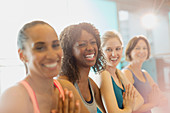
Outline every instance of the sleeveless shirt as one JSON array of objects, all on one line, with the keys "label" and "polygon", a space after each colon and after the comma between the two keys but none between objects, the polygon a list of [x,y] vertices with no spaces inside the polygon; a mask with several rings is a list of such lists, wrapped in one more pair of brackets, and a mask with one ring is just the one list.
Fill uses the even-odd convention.
[{"label": "sleeveless shirt", "polygon": [[117,86],[117,85],[114,80],[112,76],[111,77],[112,81],[113,89],[115,93],[116,98],[118,106],[120,109],[123,109],[123,92],[125,92],[125,89],[123,83],[122,85],[124,89],[124,90]]},{"label": "sleeveless shirt", "polygon": [[[27,91],[31,99],[33,106],[34,113],[40,113],[39,107],[35,93],[27,81],[24,80],[20,82],[25,88]],[[57,89],[58,87],[59,92],[62,94],[63,98],[63,101],[65,99],[64,94],[64,92],[61,85],[58,81],[54,79],[54,84]]]},{"label": "sleeveless shirt", "polygon": [[[146,81],[144,82],[140,81],[136,76],[131,69],[127,68],[125,69],[128,69],[130,72],[131,70],[132,76],[133,74],[134,84],[133,83],[134,86],[141,95],[142,96],[144,100],[144,104],[148,102],[148,94],[151,92],[152,88],[150,85],[148,80],[145,74],[144,73],[143,71],[142,73]],[[144,113],[151,113],[151,110],[150,110],[146,112],[141,112]]]},{"label": "sleeveless shirt", "polygon": [[[91,95],[91,101],[89,102],[86,101],[83,97],[77,83],[75,81],[74,85],[78,91],[81,97],[82,101],[86,107],[90,112],[91,113],[96,113],[97,112],[97,108],[95,100],[94,95],[90,82],[89,78],[88,80],[89,88]],[[84,90],[86,90],[85,88]]]}]

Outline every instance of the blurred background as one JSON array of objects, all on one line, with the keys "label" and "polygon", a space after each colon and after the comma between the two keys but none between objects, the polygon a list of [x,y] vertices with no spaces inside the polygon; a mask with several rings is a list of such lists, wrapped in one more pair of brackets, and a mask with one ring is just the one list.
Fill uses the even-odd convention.
[{"label": "blurred background", "polygon": [[[170,95],[170,0],[4,0],[6,1],[0,0],[0,36],[0,94],[7,88],[21,80],[25,77],[25,69],[23,64],[19,59],[17,52],[17,34],[20,28],[26,23],[35,20],[42,20],[47,22],[53,26],[56,30],[59,35],[62,30],[68,25],[77,23],[82,22],[88,22],[94,24],[95,27],[99,29],[101,36],[105,31],[114,29],[120,32],[123,38],[125,48],[129,39],[136,35],[145,35],[148,39],[151,45],[151,58],[144,63],[143,68],[147,70],[158,85],[165,94]],[[127,63],[123,57],[121,62],[118,67],[120,69],[127,65]],[[159,110],[155,110],[154,113],[158,113]],[[93,74],[89,75],[93,77]]]}]

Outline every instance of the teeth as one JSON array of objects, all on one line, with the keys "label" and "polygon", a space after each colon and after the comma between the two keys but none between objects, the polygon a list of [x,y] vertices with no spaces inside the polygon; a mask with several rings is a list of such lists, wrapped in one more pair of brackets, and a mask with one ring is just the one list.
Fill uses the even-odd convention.
[{"label": "teeth", "polygon": [[94,56],[94,54],[90,54],[92,55],[86,55],[87,58],[93,58]]},{"label": "teeth", "polygon": [[54,63],[52,64],[45,64],[45,67],[51,68],[56,66],[57,64],[58,63]]},{"label": "teeth", "polygon": [[114,61],[118,59],[116,58],[111,58],[111,60],[115,60]]}]

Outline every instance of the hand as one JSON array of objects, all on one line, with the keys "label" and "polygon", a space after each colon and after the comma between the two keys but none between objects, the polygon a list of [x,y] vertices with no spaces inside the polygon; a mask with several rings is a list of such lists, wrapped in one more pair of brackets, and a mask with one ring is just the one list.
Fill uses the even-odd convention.
[{"label": "hand", "polygon": [[129,84],[125,86],[125,90],[126,90],[123,94],[123,104],[125,108],[130,108],[132,111],[135,105],[136,94],[135,93],[134,87]]},{"label": "hand", "polygon": [[161,94],[159,88],[155,83],[152,87],[152,89],[148,96],[148,100],[150,104],[151,103],[154,107],[155,106],[159,105],[161,98]]},{"label": "hand", "polygon": [[51,110],[51,113],[80,113],[80,105],[79,100],[74,101],[76,100],[74,100],[74,96],[72,92],[73,91],[69,91],[66,89],[64,89],[65,99],[64,101],[61,94],[59,94],[59,96],[57,110]]}]

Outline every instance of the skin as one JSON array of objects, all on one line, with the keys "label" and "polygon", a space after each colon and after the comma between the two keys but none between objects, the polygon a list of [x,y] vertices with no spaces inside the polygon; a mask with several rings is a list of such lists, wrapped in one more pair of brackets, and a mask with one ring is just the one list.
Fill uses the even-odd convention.
[{"label": "skin", "polygon": [[[95,83],[92,79],[88,77],[90,70],[90,69],[94,64],[95,66],[97,56],[98,54],[98,49],[96,41],[93,35],[84,30],[82,30],[81,37],[77,40],[73,46],[72,50],[77,63],[80,75],[80,78],[78,84],[79,88],[84,99],[84,100],[89,101],[91,100],[91,96],[88,83],[88,79],[90,79],[90,80],[93,90],[95,98],[95,100],[97,104],[101,109],[104,113],[105,111],[100,97],[100,93],[99,89]],[[58,78],[68,80],[67,76],[61,76]],[[88,57],[88,56],[92,56],[93,57]],[[87,90],[84,90],[85,89]]]},{"label": "skin", "polygon": [[[143,99],[132,85],[128,80],[123,74],[120,70],[116,69],[116,67],[119,63],[122,57],[122,52],[123,50],[121,42],[116,38],[111,38],[107,40],[105,44],[102,48],[104,54],[107,62],[106,69],[105,71],[101,72],[99,76],[101,81],[96,81],[100,89],[103,103],[104,103],[105,108],[108,113],[130,113],[138,108],[143,104]],[[118,105],[112,83],[111,76],[112,76],[116,84],[119,88],[124,89],[122,85],[122,83],[124,84],[126,91],[123,96],[123,104],[124,108],[122,109],[119,108]],[[117,74],[116,72],[117,70]]]},{"label": "skin", "polygon": [[[61,65],[62,50],[56,33],[50,26],[42,24],[39,24],[27,29],[26,32],[29,38],[25,44],[25,49],[23,50],[20,49],[18,50],[20,58],[22,62],[26,63],[28,70],[28,74],[26,78],[24,80],[28,82],[34,91],[36,96],[39,107],[41,113],[50,113],[48,112],[57,113],[88,113],[87,109],[86,108],[81,106],[82,104],[77,100],[80,100],[80,96],[76,96],[79,94],[76,90],[73,85],[70,85],[71,83],[65,80],[59,80],[64,90],[65,98],[63,102],[62,96],[59,92],[57,88],[54,87],[53,81],[53,77],[54,77],[59,73]],[[1,95],[0,102],[0,112],[7,113],[33,113],[33,106],[27,91],[26,90],[22,85],[18,83],[18,84],[9,88]],[[80,110],[80,106],[82,107]]]},{"label": "skin", "polygon": [[[132,58],[132,61],[130,61],[130,64],[126,67],[132,70],[135,75],[141,82],[145,82],[146,81],[145,77],[144,77],[142,72],[144,72],[144,75],[145,73],[147,80],[148,78],[149,83],[152,88],[152,90],[150,94],[148,95],[149,101],[149,102],[142,105],[137,111],[138,112],[144,112],[150,110],[154,107],[162,104],[163,105],[167,105],[167,99],[162,93],[158,86],[154,81],[150,75],[147,71],[141,69],[142,65],[147,59],[148,53],[148,49],[146,48],[148,48],[146,44],[143,40],[139,40],[135,47],[134,48],[131,52],[130,54]],[[124,68],[123,72],[127,77],[132,84],[134,84],[134,81],[132,73],[129,70],[125,69]]]}]

